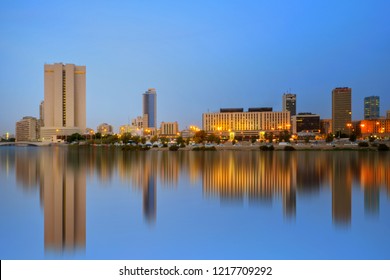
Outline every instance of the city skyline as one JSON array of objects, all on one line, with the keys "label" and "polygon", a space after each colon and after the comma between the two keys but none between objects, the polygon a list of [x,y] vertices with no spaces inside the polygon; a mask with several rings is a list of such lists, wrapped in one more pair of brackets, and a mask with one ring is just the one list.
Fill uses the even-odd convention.
[{"label": "city skyline", "polygon": [[55,3],[15,1],[5,4],[0,14],[0,30],[4,43],[0,46],[3,72],[0,78],[0,91],[4,100],[0,106],[0,135],[14,131],[16,122],[26,116],[39,117],[39,104],[44,98],[42,67],[45,63],[71,63],[88,66],[87,93],[87,127],[95,128],[104,121],[114,126],[115,131],[121,126],[142,113],[142,102],[140,95],[147,88],[155,88],[159,92],[158,123],[179,121],[180,130],[192,124],[201,126],[203,113],[214,112],[223,107],[273,107],[276,112],[282,110],[281,97],[284,92],[292,92],[298,96],[297,112],[310,112],[320,115],[322,119],[331,117],[331,89],[338,87],[349,87],[353,89],[352,104],[352,120],[362,120],[364,116],[363,101],[365,97],[375,95],[381,98],[381,117],[390,109],[390,97],[388,93],[387,66],[390,61],[390,55],[387,51],[390,45],[390,21],[385,12],[390,5],[385,1],[379,1],[374,4],[331,1],[326,3],[313,3],[306,1],[296,4],[285,1],[270,3],[259,1],[212,3],[200,1],[188,3],[173,2],[123,3],[117,6],[99,2],[80,2]]}]

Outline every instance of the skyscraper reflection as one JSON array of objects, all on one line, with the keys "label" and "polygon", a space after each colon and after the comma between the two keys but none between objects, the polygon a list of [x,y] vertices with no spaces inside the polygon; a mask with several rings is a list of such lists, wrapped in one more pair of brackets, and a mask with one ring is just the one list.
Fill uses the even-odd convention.
[{"label": "skyscraper reflection", "polygon": [[44,238],[45,250],[65,251],[71,251],[85,248],[86,240],[86,177],[83,166],[78,165],[78,159],[71,156],[79,156],[67,152],[63,149],[58,147],[51,149],[43,149],[41,155],[41,187],[43,191],[44,223]]}]

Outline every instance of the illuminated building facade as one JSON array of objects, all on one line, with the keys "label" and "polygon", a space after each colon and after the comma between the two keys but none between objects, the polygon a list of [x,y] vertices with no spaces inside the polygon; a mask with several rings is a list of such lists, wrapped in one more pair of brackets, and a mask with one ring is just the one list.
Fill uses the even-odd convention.
[{"label": "illuminated building facade", "polygon": [[360,121],[360,131],[363,137],[366,137],[372,135],[379,137],[389,137],[390,135],[390,119],[373,119],[371,120],[364,120]]},{"label": "illuminated building facade", "polygon": [[380,100],[379,96],[372,96],[368,97],[365,97],[364,100],[364,118],[365,120],[374,119],[378,119],[380,116]]},{"label": "illuminated building facade", "polygon": [[352,89],[347,87],[341,88],[336,88],[332,90],[332,131],[334,134],[338,132],[344,133],[348,133],[349,129],[347,124],[351,124],[352,113],[351,110],[351,101]]},{"label": "illuminated building facade", "polygon": [[54,141],[58,138],[63,138],[74,133],[78,133],[83,134],[86,128],[86,66],[77,66],[73,64],[68,64],[56,63],[54,64],[44,64],[44,101],[43,110],[44,120],[43,118],[44,125],[41,129],[41,138],[45,141]]},{"label": "illuminated building facade", "polygon": [[202,118],[203,130],[209,133],[220,133],[224,135],[233,132],[245,136],[249,136],[253,135],[258,136],[260,132],[278,132],[286,130],[290,130],[291,126],[290,121],[290,111],[278,112],[273,112],[268,109],[272,108],[249,108],[247,112],[244,112],[242,108],[233,108],[231,109],[220,109],[220,112],[212,113],[204,113]]}]

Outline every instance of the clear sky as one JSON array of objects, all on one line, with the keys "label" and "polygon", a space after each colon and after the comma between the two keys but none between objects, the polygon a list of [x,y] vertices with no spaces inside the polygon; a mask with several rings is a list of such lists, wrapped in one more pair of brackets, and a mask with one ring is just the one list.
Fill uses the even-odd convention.
[{"label": "clear sky", "polygon": [[365,96],[378,95],[381,99],[381,116],[390,108],[390,15],[390,0],[358,0],[296,1],[292,0],[180,1],[96,1],[36,1],[2,0],[0,12],[0,135],[15,131],[15,122],[26,116],[39,116],[39,105],[43,98],[43,67],[45,63],[71,63],[87,66],[87,126],[95,129],[102,121],[112,124],[116,129],[142,113],[142,93],[151,87],[156,88],[158,97],[157,110],[157,121],[178,121],[180,130],[192,124],[201,126],[202,112],[216,111],[223,107],[251,107],[272,106],[276,112],[281,110],[282,94],[287,91],[297,94],[297,111],[318,113],[323,118],[331,118],[331,92],[334,87],[352,87],[353,120],[363,119],[363,100]]}]

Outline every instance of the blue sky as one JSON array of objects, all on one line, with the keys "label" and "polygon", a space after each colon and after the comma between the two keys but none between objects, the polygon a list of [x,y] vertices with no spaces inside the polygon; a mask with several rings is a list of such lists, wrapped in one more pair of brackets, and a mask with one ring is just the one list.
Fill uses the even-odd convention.
[{"label": "blue sky", "polygon": [[98,124],[105,122],[112,124],[116,129],[142,113],[142,93],[151,87],[156,88],[158,96],[158,121],[179,121],[180,130],[192,124],[201,125],[202,113],[217,110],[222,107],[249,107],[272,106],[276,112],[281,110],[282,94],[287,91],[297,94],[297,111],[318,113],[323,118],[331,118],[331,91],[334,87],[347,86],[352,88],[353,120],[363,119],[363,97],[373,95],[381,96],[381,115],[390,109],[390,69],[390,2],[385,0],[361,1],[340,0],[336,1],[262,1],[200,1],[18,1],[4,0],[0,12],[0,92],[2,100],[0,104],[0,135],[14,131],[15,123],[24,116],[39,116],[39,104],[43,98],[43,64],[60,62],[87,66],[87,126],[95,129]]}]

